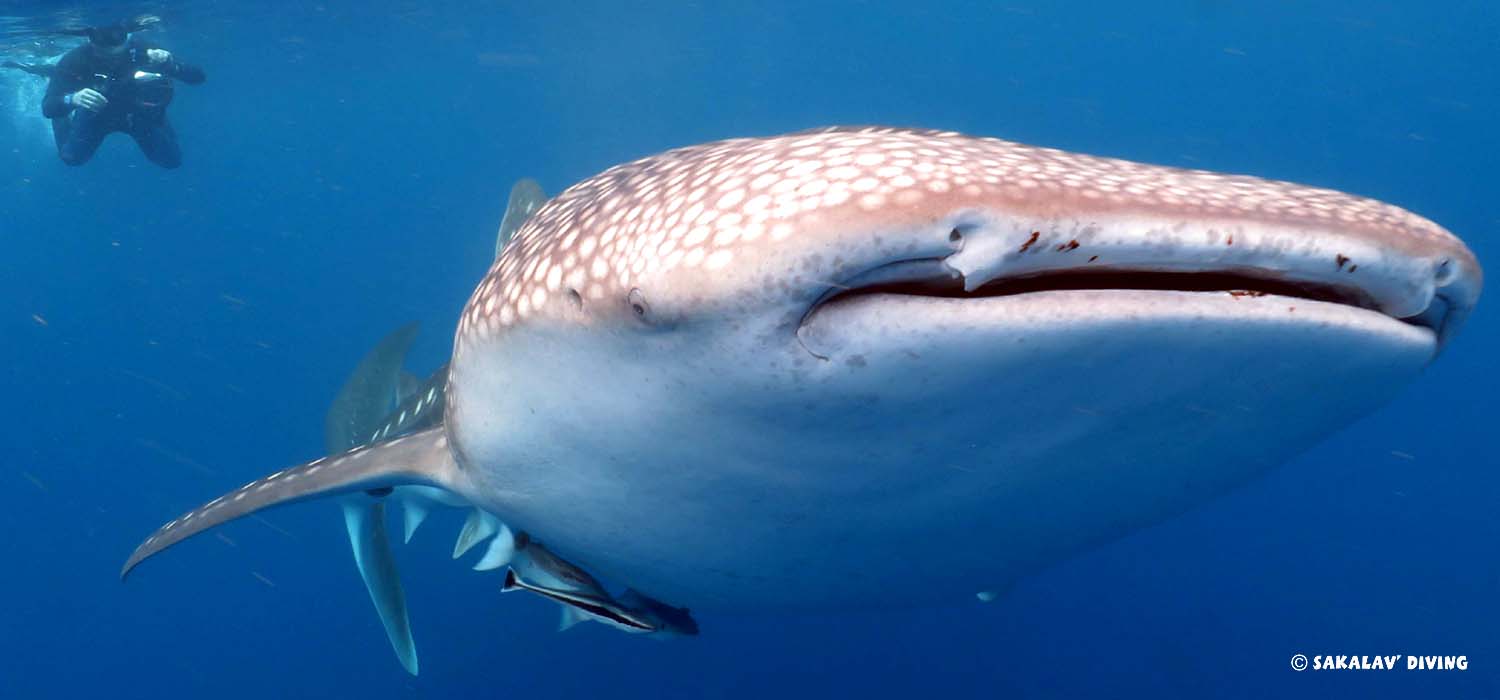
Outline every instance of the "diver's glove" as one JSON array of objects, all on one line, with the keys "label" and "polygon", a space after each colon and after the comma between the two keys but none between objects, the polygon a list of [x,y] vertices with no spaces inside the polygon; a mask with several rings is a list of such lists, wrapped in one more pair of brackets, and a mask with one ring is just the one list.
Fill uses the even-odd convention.
[{"label": "diver's glove", "polygon": [[146,57],[149,63],[153,65],[163,64],[169,62],[173,55],[167,50],[155,48],[150,48],[145,51]]},{"label": "diver's glove", "polygon": [[107,106],[108,100],[99,92],[91,88],[83,88],[64,97],[64,103],[70,106],[83,108],[93,112],[97,112]]}]

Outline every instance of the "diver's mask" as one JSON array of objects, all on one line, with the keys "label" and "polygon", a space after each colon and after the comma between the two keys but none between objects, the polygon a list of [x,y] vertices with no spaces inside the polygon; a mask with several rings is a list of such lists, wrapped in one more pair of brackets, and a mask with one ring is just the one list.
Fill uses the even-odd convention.
[{"label": "diver's mask", "polygon": [[128,47],[129,33],[122,25],[108,25],[107,26],[90,28],[85,31],[91,46],[98,54],[112,57],[123,56],[126,52]]}]

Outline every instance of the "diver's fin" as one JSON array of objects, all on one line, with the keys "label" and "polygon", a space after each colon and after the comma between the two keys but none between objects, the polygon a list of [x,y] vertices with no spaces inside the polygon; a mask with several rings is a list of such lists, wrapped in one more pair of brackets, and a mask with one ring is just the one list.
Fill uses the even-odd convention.
[{"label": "diver's fin", "polygon": [[418,674],[418,660],[402,586],[387,535],[385,523],[385,501],[371,501],[363,496],[344,497],[342,504],[344,516],[357,567],[381,619],[394,652],[407,672],[414,676]]},{"label": "diver's fin", "polygon": [[340,455],[323,458],[275,473],[216,499],[160,528],[132,553],[120,572],[123,579],[141,561],[185,539],[218,525],[265,508],[314,498],[362,490],[371,490],[413,483],[452,489],[459,479],[458,471],[449,449],[444,429],[440,426],[388,442],[355,449]]},{"label": "diver's fin", "polygon": [[589,619],[579,609],[567,604],[561,604],[561,613],[558,628],[559,632],[566,631],[581,622],[585,622]]},{"label": "diver's fin", "polygon": [[409,543],[418,527],[424,522],[430,511],[429,503],[422,499],[413,497],[402,500],[403,508],[403,543]]},{"label": "diver's fin", "polygon": [[498,534],[492,539],[483,557],[472,568],[476,571],[487,571],[496,569],[509,564],[512,560],[516,551],[514,535],[507,526],[501,523]]},{"label": "diver's fin", "polygon": [[523,178],[514,184],[510,193],[506,210],[497,235],[495,253],[497,259],[505,246],[515,233],[548,199],[538,181],[530,178]]},{"label": "diver's fin", "polygon": [[493,535],[497,531],[499,524],[498,520],[477,508],[473,508],[470,512],[454,547],[452,558],[459,558],[476,544]]}]

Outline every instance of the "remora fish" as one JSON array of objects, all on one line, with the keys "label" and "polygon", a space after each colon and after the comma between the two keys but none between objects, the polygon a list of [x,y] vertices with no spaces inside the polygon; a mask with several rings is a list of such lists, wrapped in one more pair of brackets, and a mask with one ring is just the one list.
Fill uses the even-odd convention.
[{"label": "remora fish", "polygon": [[[842,128],[690,146],[611,168],[560,193],[526,223],[474,291],[457,327],[442,426],[291,468],[247,484],[161,527],[130,556],[123,571],[193,534],[270,505],[385,486],[423,484],[467,501],[602,577],[676,605],[702,608],[819,608],[951,600],[993,590],[1088,548],[1180,513],[1253,478],[1384,403],[1450,343],[1479,296],[1482,272],[1472,252],[1441,226],[1398,207],[1334,191],[1254,178],[1139,164],[944,132],[873,127]],[[892,586],[884,574],[892,558],[922,551],[922,586]]]},{"label": "remora fish", "polygon": [[618,599],[609,594],[593,576],[552,553],[540,544],[522,535],[516,537],[517,555],[506,575],[503,591],[526,590],[559,603],[562,607],[559,630],[566,630],[582,621],[593,620],[629,633],[663,636],[697,635],[698,628],[688,611],[670,607],[629,590]]}]

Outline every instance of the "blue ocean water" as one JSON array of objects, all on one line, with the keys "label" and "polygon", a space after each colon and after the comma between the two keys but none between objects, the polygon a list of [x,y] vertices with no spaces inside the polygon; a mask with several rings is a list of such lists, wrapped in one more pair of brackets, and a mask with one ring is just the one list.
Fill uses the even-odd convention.
[{"label": "blue ocean water", "polygon": [[[928,609],[785,616],[703,616],[701,637],[659,644],[596,626],[555,634],[553,606],[499,593],[499,580],[448,560],[459,516],[438,514],[400,554],[424,668],[412,679],[395,662],[355,572],[335,508],[315,503],[280,509],[185,544],[121,584],[116,574],[127,553],[159,523],[238,484],[321,453],[323,412],[357,358],[400,321],[423,322],[411,365],[424,371],[445,361],[458,311],[488,264],[509,184],[531,175],[552,192],[612,164],[687,143],[848,122],[939,127],[1100,154],[1308,182],[1384,199],[1429,216],[1465,238],[1482,262],[1496,260],[1500,9],[1488,2],[1098,2],[438,3],[328,0],[316,4],[7,2],[6,31],[161,13],[160,43],[208,71],[205,85],[180,87],[171,111],[186,155],[181,170],[159,171],[118,135],[81,169],[59,163],[38,105],[42,82],[15,71],[0,77],[0,198],[5,246],[0,256],[0,421],[8,448],[0,473],[0,697],[664,697],[867,696],[1038,697],[1500,697],[1500,569],[1494,439],[1500,321],[1484,301],[1456,343],[1394,402],[1245,489],[1024,581],[998,602]],[[1294,654],[1466,654],[1466,672],[1294,672],[1287,661]],[[922,586],[922,552],[892,552],[890,586]]]}]

